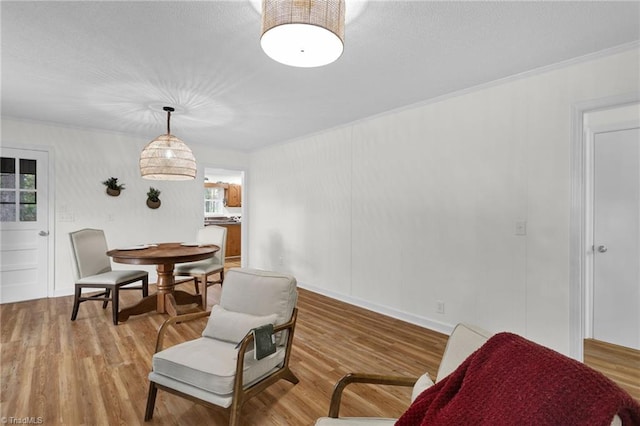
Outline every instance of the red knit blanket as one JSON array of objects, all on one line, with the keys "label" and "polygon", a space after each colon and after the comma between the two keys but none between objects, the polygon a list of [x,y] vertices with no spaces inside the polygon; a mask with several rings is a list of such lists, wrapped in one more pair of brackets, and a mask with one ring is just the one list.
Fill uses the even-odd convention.
[{"label": "red knit blanket", "polygon": [[516,335],[508,333],[499,333],[494,336],[462,363],[453,373],[422,393],[396,423],[397,426],[478,425],[534,425],[538,426],[579,425],[610,425],[615,414],[619,415],[625,425],[640,425],[640,405],[623,390],[603,375],[581,363]]}]

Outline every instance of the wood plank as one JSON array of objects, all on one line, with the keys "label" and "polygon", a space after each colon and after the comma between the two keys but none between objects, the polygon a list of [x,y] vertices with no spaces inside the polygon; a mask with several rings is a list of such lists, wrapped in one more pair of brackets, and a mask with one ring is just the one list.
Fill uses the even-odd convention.
[{"label": "wood plank", "polygon": [[613,344],[592,339],[585,339],[584,346],[584,363],[599,371],[614,381],[636,399],[640,400],[640,351]]},{"label": "wood plank", "polygon": [[[76,322],[69,321],[73,299],[66,297],[0,305],[0,358],[0,415],[7,417],[42,417],[45,424],[85,425],[142,424],[156,331],[167,316],[155,313],[133,317],[118,326],[112,325],[110,307],[103,310],[100,303],[82,303]],[[241,424],[251,426],[311,425],[319,417],[326,415],[333,386],[342,375],[352,371],[417,376],[426,371],[435,376],[447,339],[445,335],[356,307],[301,289],[299,300],[299,316],[290,366],[301,381],[296,386],[282,380],[244,405]],[[399,416],[408,406],[410,388],[378,387],[357,384],[346,390],[341,411],[344,416],[369,415],[391,417]],[[619,383],[636,398],[640,399],[640,357],[638,352],[595,342],[585,342],[585,361]],[[225,425],[229,419],[225,411],[206,408],[160,390],[151,425],[202,424]],[[203,321],[178,326],[167,333],[166,345],[198,337],[204,325]],[[122,292],[123,305],[134,303],[139,296],[138,292]],[[209,306],[217,302],[221,290],[218,284],[209,290]],[[187,291],[194,291],[190,282],[181,287]]]}]

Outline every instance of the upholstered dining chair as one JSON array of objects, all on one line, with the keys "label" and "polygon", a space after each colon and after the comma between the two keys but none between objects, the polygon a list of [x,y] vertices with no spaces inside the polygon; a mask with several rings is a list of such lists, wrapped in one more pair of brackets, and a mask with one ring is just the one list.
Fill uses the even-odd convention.
[{"label": "upholstered dining chair", "polygon": [[[207,287],[220,283],[221,285],[224,280],[224,269],[227,228],[214,225],[210,225],[198,230],[196,242],[201,245],[205,245],[209,244],[219,246],[220,250],[216,252],[212,258],[194,262],[177,264],[174,270],[174,276],[189,276],[194,278],[194,282],[196,294],[201,292],[202,296],[202,306],[206,311],[207,305]],[[219,278],[215,280],[210,280],[210,277],[219,273]],[[199,289],[202,284],[202,290]]]},{"label": "upholstered dining chair", "polygon": [[[69,234],[70,238],[73,267],[75,279],[75,292],[74,303],[71,316],[72,322],[76,319],[80,303],[87,301],[102,301],[104,310],[110,300],[112,304],[112,319],[114,324],[118,325],[119,299],[119,290],[141,290],[143,298],[148,295],[148,272],[141,270],[112,270],[110,258],[106,254],[108,249],[105,235],[103,230],[95,229],[82,229]],[[88,291],[103,289],[102,293],[83,295],[83,289],[92,289]],[[141,280],[141,285],[133,287],[128,285]]]},{"label": "upholstered dining chair", "polygon": [[[149,375],[150,386],[144,420],[152,419],[158,388],[206,406],[229,409],[229,426],[240,425],[240,409],[246,401],[280,379],[284,379],[294,384],[299,380],[289,368],[289,362],[297,315],[297,290],[295,278],[286,274],[243,268],[229,269],[225,277],[219,305],[214,305],[212,311],[191,313],[170,318],[159,329],[156,345],[156,352],[152,359],[152,370]],[[209,316],[202,337],[163,349],[164,336],[169,327]],[[255,356],[252,329],[273,323],[273,334],[276,345],[276,352],[258,360]]]}]

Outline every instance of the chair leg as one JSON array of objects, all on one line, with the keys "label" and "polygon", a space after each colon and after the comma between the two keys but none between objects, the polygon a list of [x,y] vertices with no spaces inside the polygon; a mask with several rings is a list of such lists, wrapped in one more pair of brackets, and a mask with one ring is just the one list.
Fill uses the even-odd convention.
[{"label": "chair leg", "polygon": [[147,276],[142,279],[142,292],[143,298],[148,296],[148,276]]},{"label": "chair leg", "polygon": [[[105,298],[108,299],[111,295],[111,290],[110,288],[106,288],[105,291]],[[104,300],[103,305],[103,309],[107,309],[106,308],[108,304],[108,300]]]},{"label": "chair leg", "polygon": [[206,310],[207,308],[207,277],[205,276],[203,281],[202,298],[202,306],[203,310]]},{"label": "chair leg", "polygon": [[200,294],[199,284],[198,279],[198,277],[194,277],[194,283],[195,295]]},{"label": "chair leg", "polygon": [[240,423],[240,413],[242,404],[238,402],[234,399],[230,408],[229,421],[229,426],[238,426]]},{"label": "chair leg", "polygon": [[75,289],[75,293],[73,309],[72,310],[71,321],[75,321],[79,308],[81,293],[82,289],[80,286],[76,285]]},{"label": "chair leg", "polygon": [[[119,287],[116,285],[113,290],[112,309],[112,318],[114,325],[118,325],[119,300]],[[106,290],[109,291],[109,289]]]},{"label": "chair leg", "polygon": [[150,382],[149,390],[148,394],[148,398],[145,412],[144,421],[148,421],[152,419],[154,410],[157,392],[157,388],[154,382]]},{"label": "chair leg", "polygon": [[293,384],[295,384],[299,383],[299,380],[291,370],[287,367],[282,377],[283,379],[288,381]]}]

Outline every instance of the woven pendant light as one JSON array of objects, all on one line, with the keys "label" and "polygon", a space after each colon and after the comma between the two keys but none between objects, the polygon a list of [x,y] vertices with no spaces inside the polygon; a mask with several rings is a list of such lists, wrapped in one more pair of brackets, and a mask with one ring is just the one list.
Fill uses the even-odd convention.
[{"label": "woven pendant light", "polygon": [[146,179],[159,180],[185,180],[194,179],[196,175],[196,163],[192,152],[184,142],[170,133],[170,118],[174,108],[165,106],[162,110],[167,111],[167,133],[159,136],[145,146],[141,154],[139,163],[140,167],[141,176]]},{"label": "woven pendant light", "polygon": [[264,51],[268,56],[276,61],[287,65],[299,67],[316,67],[326,65],[335,61],[340,57],[344,49],[345,5],[345,0],[263,0],[262,7],[262,28],[261,45]]}]

